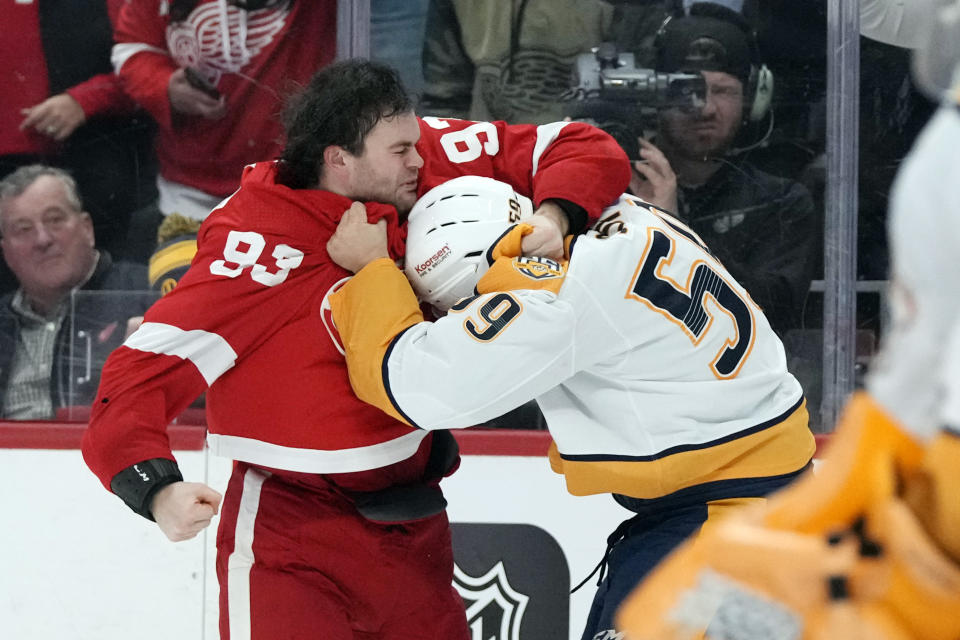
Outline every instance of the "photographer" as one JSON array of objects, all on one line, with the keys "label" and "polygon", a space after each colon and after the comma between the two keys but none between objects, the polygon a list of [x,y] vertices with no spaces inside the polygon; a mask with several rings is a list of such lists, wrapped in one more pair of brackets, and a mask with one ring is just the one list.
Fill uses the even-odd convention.
[{"label": "photographer", "polygon": [[[781,334],[801,325],[803,304],[820,257],[820,227],[810,191],[797,181],[766,173],[747,160],[746,151],[761,144],[769,123],[773,76],[760,61],[749,25],[739,13],[712,3],[697,3],[690,10],[690,14],[673,17],[661,29],[655,40],[655,70],[634,70],[636,74],[648,73],[670,87],[685,81],[680,74],[701,74],[705,84],[695,91],[668,90],[659,94],[646,93],[653,104],[634,103],[634,116],[624,123],[603,123],[635,162],[630,188],[635,195],[675,213],[695,231],[762,308],[776,331]],[[593,103],[605,120],[611,112],[600,100]],[[583,115],[594,108],[587,102],[578,108]],[[646,128],[653,129],[652,142],[642,138]]]}]

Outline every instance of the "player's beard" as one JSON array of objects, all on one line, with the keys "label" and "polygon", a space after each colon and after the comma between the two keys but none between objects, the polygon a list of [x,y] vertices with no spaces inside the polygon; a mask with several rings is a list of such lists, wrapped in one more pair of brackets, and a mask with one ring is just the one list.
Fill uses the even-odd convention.
[{"label": "player's beard", "polygon": [[399,187],[393,190],[373,189],[354,195],[353,199],[368,202],[377,202],[394,206],[402,218],[405,218],[413,206],[416,200],[416,191],[409,191]]},{"label": "player's beard", "polygon": [[378,175],[373,171],[368,170],[357,176],[354,182],[356,186],[352,192],[352,199],[367,202],[377,202],[394,206],[403,218],[413,206],[417,198],[417,188],[418,172],[413,172],[403,177],[390,180]]}]

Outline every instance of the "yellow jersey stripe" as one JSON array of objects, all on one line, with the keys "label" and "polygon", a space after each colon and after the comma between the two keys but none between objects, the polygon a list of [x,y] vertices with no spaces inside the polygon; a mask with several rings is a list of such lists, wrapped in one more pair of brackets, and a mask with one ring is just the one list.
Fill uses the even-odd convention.
[{"label": "yellow jersey stripe", "polygon": [[381,258],[370,263],[362,269],[342,287],[329,298],[335,326],[340,333],[347,356],[349,379],[358,398],[379,408],[389,415],[408,424],[413,424],[394,405],[388,390],[383,367],[386,355],[393,342],[393,338],[409,327],[424,320],[415,295],[403,272],[388,258]]},{"label": "yellow jersey stripe", "polygon": [[589,460],[565,459],[552,444],[549,454],[552,470],[565,475],[568,489],[573,495],[587,495],[601,493],[616,493],[642,499],[658,498],[705,483],[742,478],[755,478],[788,474],[805,466],[812,459],[815,449],[815,440],[808,428],[808,415],[805,400],[797,409],[782,421],[758,431],[749,431],[742,437],[720,441],[714,446],[684,450],[660,457],[654,456],[631,460],[605,458],[591,455]]}]

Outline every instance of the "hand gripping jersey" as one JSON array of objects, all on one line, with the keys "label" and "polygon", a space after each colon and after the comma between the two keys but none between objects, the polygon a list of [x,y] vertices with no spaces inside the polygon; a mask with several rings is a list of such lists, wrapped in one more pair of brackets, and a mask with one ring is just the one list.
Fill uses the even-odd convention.
[{"label": "hand gripping jersey", "polygon": [[567,264],[538,259],[499,257],[477,286],[479,295],[462,300],[437,322],[419,322],[416,299],[393,264],[381,259],[362,270],[331,298],[335,321],[345,342],[352,385],[360,397],[422,430],[454,428],[476,425],[536,397],[556,444],[550,458],[555,470],[564,473],[569,491],[577,495],[612,492],[643,500],[661,498],[679,492],[710,500],[743,491],[743,483],[794,473],[810,462],[814,449],[800,385],[786,369],[784,349],[759,308],[690,230],[671,217],[625,195],[584,235],[569,244]]},{"label": "hand gripping jersey", "polygon": [[[429,452],[424,431],[413,429],[357,399],[351,391],[338,336],[330,320],[328,297],[349,274],[329,261],[325,245],[351,200],[322,190],[292,190],[275,183],[273,162],[247,167],[239,190],[219,206],[200,228],[193,264],[175,289],[150,309],[142,326],[107,360],[83,445],[84,458],[106,487],[117,473],[139,462],[155,458],[172,459],[165,426],[205,390],[210,447],[213,453],[275,469],[324,474],[350,473],[354,484],[360,481],[358,472],[377,471],[353,490],[371,491],[418,478]],[[576,122],[538,127],[432,119],[421,123],[422,136],[417,147],[425,163],[421,171],[421,192],[457,174],[486,175],[510,182],[537,201],[550,197],[570,199],[594,216],[625,187],[630,172],[622,152],[606,134]],[[393,256],[399,258],[404,250],[394,208],[367,203],[369,219],[387,218]],[[578,175],[590,179],[590,190],[575,184]]]}]

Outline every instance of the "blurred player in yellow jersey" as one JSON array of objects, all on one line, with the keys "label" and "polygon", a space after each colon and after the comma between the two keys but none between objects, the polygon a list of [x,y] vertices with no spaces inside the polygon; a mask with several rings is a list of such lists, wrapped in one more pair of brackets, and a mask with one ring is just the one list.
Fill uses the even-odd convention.
[{"label": "blurred player in yellow jersey", "polygon": [[[960,638],[960,283],[960,154],[960,0],[925,0],[916,6],[881,0],[863,0],[864,32],[890,24],[896,30],[883,40],[916,47],[914,72],[920,85],[942,100],[942,106],[919,137],[894,183],[889,231],[893,259],[891,289],[894,323],[865,387],[848,404],[820,468],[773,497],[767,505],[735,515],[677,551],[645,580],[619,610],[618,628],[626,629],[629,640],[797,640],[801,639],[944,640]],[[916,9],[920,15],[899,15]],[[905,26],[923,30],[905,33]]]}]

